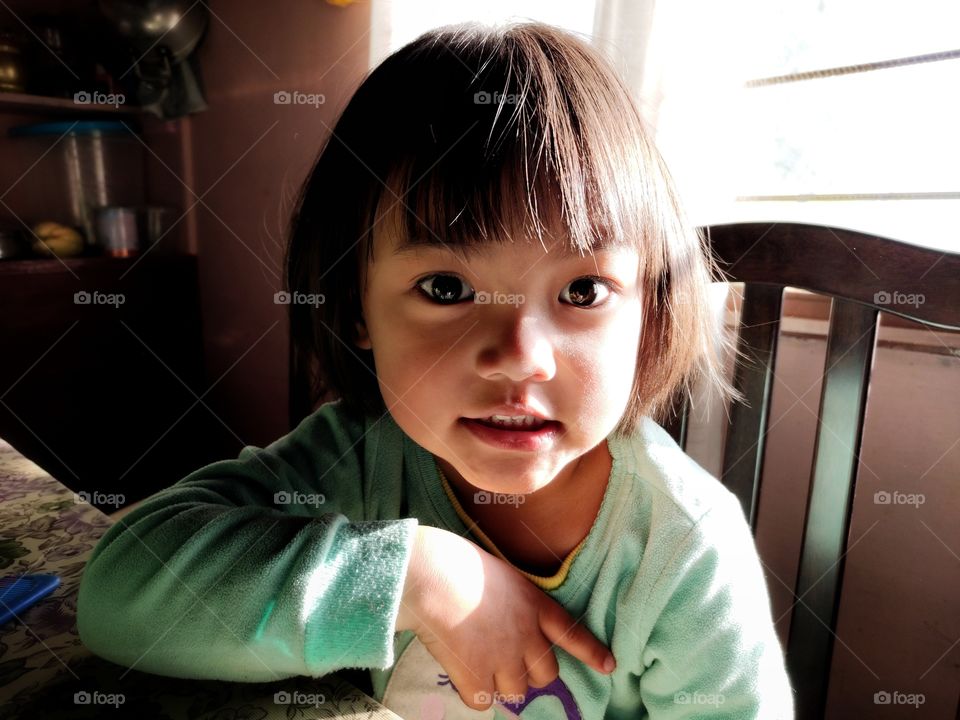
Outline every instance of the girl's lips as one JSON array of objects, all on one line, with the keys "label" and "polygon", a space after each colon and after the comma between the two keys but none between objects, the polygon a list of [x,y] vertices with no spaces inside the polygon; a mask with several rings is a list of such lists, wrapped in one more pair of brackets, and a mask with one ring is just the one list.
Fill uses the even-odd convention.
[{"label": "girl's lips", "polygon": [[560,437],[562,426],[560,422],[552,420],[546,421],[541,428],[534,430],[495,428],[470,418],[460,418],[459,422],[477,438],[487,444],[500,449],[527,451],[541,451],[551,446]]}]

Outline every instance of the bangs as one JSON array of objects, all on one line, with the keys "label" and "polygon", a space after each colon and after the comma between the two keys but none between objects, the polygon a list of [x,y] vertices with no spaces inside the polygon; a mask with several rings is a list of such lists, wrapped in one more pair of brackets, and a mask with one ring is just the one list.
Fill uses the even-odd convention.
[{"label": "bangs", "polygon": [[[493,34],[471,24],[442,29],[437,40],[406,57],[405,69],[422,80],[423,92],[401,135],[393,135],[379,192],[369,205],[368,227],[399,239],[400,247],[444,246],[467,256],[484,244],[536,239],[548,251],[560,242],[560,250],[584,255],[600,247],[631,245],[640,249],[648,208],[641,198],[651,196],[643,168],[642,125],[625,89],[597,63],[592,52],[566,35],[554,36],[540,27],[534,33],[526,25],[515,25]],[[366,242],[368,261],[372,256],[372,240]]]}]

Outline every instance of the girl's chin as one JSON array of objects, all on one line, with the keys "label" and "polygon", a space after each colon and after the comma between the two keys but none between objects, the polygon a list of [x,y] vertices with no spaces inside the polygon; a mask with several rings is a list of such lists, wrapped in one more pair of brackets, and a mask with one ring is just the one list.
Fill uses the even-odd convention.
[{"label": "girl's chin", "polygon": [[[456,463],[446,459],[442,467],[448,482],[461,481],[457,483],[461,488],[465,482],[472,490],[504,494],[528,495],[544,489],[554,482],[565,466],[564,461],[551,458],[552,462],[546,462],[543,456],[537,457],[528,453],[505,454],[494,452],[488,453],[483,447],[478,454],[477,448],[456,449],[464,467],[457,467]],[[451,471],[457,474],[451,478]]]},{"label": "girl's chin", "polygon": [[509,482],[503,482],[503,475],[499,474],[493,477],[465,477],[466,482],[477,492],[482,493],[502,495],[513,495],[522,496],[531,494],[548,486],[553,481],[550,477],[520,478],[515,477]]}]

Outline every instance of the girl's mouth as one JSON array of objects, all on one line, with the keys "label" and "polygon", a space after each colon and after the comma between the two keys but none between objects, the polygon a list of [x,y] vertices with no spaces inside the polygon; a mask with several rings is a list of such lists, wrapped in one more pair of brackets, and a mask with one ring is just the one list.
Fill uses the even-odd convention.
[{"label": "girl's mouth", "polygon": [[489,445],[502,449],[529,451],[538,451],[546,449],[559,438],[562,426],[560,422],[552,420],[531,419],[509,422],[502,420],[463,418],[458,421],[477,438]]},{"label": "girl's mouth", "polygon": [[506,416],[494,415],[487,418],[474,418],[472,419],[487,426],[497,429],[533,431],[538,430],[544,426],[547,422],[545,419],[532,416]]}]

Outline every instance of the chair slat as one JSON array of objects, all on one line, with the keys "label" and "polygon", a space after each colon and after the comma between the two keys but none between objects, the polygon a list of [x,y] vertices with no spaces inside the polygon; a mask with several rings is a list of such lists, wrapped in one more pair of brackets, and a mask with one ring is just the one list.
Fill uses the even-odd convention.
[{"label": "chair slat", "polygon": [[752,530],[756,529],[757,509],[765,444],[765,439],[774,375],[774,367],[784,285],[746,284],[744,290],[737,347],[749,360],[735,363],[734,386],[745,395],[748,404],[732,403],[729,428],[726,437],[721,481],[738,496]]},{"label": "chair slat", "polygon": [[826,362],[822,388],[809,498],[795,594],[795,604],[787,650],[787,664],[797,696],[797,718],[803,720],[824,717],[843,569],[870,373],[874,349],[878,310],[861,304],[834,298],[832,302]]}]

